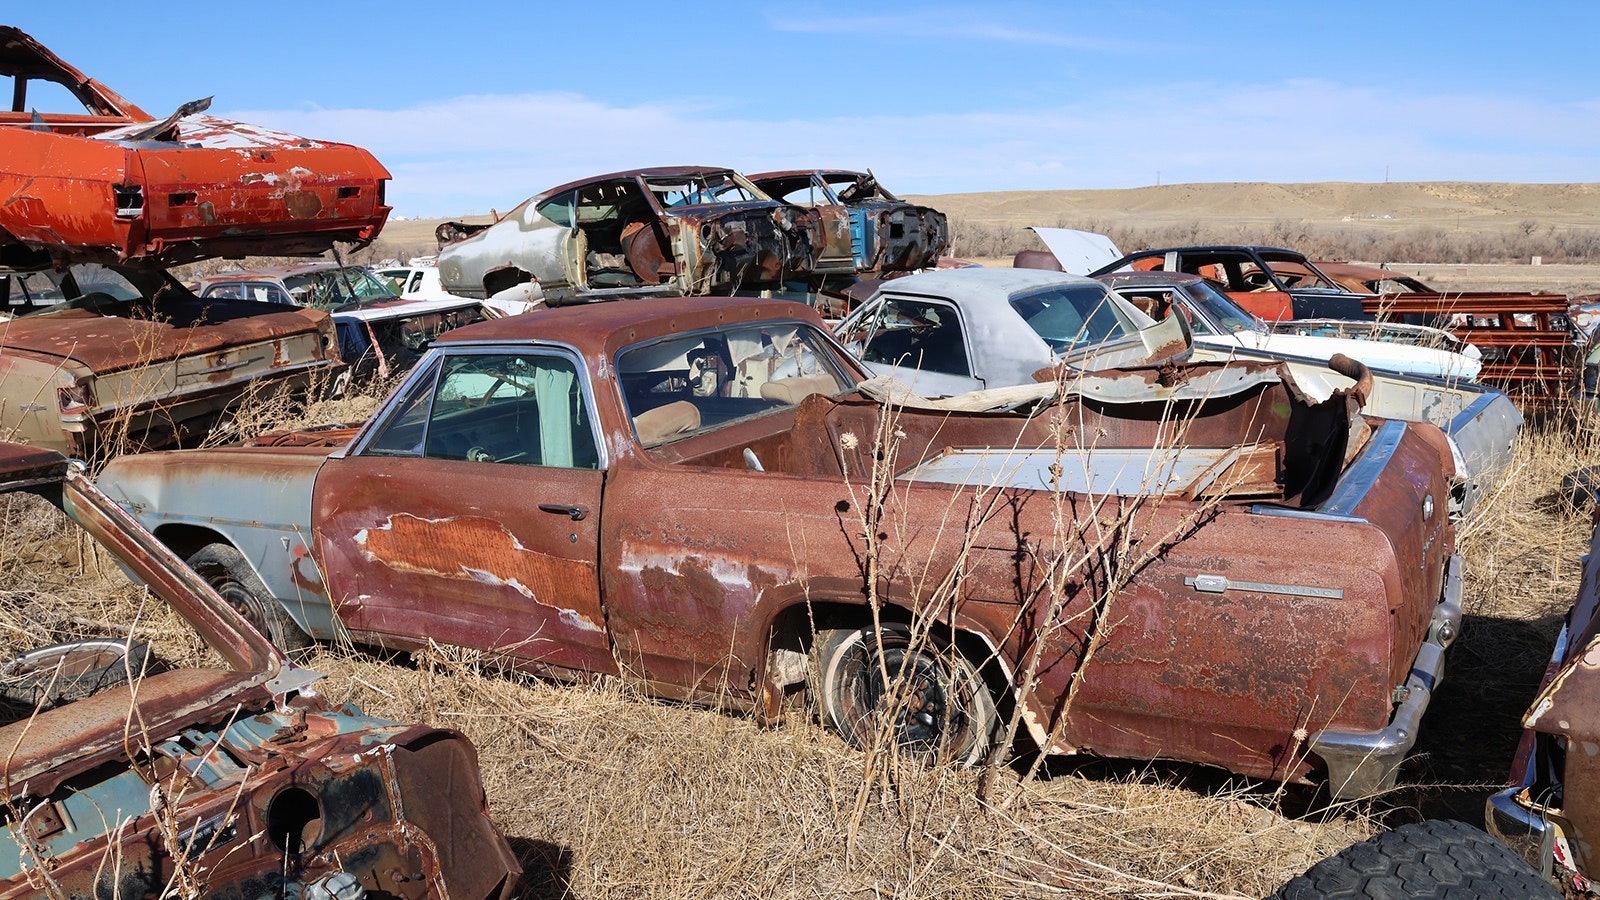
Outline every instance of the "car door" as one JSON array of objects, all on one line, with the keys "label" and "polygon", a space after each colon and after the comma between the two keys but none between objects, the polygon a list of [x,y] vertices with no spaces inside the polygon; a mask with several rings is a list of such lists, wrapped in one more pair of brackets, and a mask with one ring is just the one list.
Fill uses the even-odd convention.
[{"label": "car door", "polygon": [[542,665],[582,671],[615,672],[599,594],[598,539],[603,474],[589,392],[576,355],[559,348],[461,349],[437,356],[398,392],[376,427],[346,457],[330,459],[319,474],[313,498],[316,546],[330,594],[345,626],[354,633],[397,646],[419,646],[432,641],[501,652]]}]

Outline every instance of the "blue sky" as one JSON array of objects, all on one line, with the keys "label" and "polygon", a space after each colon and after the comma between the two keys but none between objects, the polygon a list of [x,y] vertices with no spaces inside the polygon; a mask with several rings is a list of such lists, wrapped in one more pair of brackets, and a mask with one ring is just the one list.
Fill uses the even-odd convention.
[{"label": "blue sky", "polygon": [[1600,4],[1441,2],[1252,3],[1026,2],[971,4],[797,2],[611,3],[180,3],[86,9],[83,4],[21,4],[5,18],[158,117],[190,99],[215,94],[212,113],[369,148],[393,172],[390,197],[399,215],[457,215],[507,209],[544,188],[587,175],[646,165],[723,164],[748,172],[806,166],[872,168],[890,189],[905,193],[1112,187],[1203,181],[1384,181],[1444,180],[1570,182],[1600,180],[1600,71],[1593,62],[1600,33]]}]

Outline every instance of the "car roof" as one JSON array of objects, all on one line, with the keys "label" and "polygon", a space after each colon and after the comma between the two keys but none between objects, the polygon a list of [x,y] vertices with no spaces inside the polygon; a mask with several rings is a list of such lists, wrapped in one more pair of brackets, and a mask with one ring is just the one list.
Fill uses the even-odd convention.
[{"label": "car roof", "polygon": [[795,301],[745,297],[694,297],[624,299],[536,310],[452,330],[435,341],[436,345],[469,342],[511,343],[537,340],[571,345],[588,359],[600,355],[609,358],[617,349],[641,341],[723,325],[787,319],[802,321],[828,334],[826,326],[813,308]]},{"label": "car roof", "polygon": [[545,197],[569,189],[599,182],[634,177],[677,177],[701,174],[717,174],[734,172],[731,168],[711,166],[667,166],[626,170],[579,179],[541,191],[536,197]]},{"label": "car roof", "polygon": [[864,176],[868,173],[854,170],[825,169],[807,169],[772,171],[747,176],[749,180],[754,181],[772,180],[780,178],[787,178],[814,175],[835,175]]},{"label": "car roof", "polygon": [[1095,279],[1048,270],[1005,268],[967,267],[954,269],[928,271],[886,281],[878,288],[877,295],[895,294],[940,297],[960,296],[963,304],[968,306],[1005,305],[1018,293],[1044,287],[1068,285],[1091,285],[1104,290],[1105,285]]}]

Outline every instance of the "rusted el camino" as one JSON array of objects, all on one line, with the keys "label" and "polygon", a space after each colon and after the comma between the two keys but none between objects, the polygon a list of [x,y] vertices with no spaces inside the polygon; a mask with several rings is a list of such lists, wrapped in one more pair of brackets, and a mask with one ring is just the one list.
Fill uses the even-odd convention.
[{"label": "rusted el camino", "polygon": [[79,458],[125,449],[157,448],[202,439],[244,397],[264,398],[278,391],[305,391],[319,376],[331,379],[340,362],[333,323],[325,313],[238,300],[197,298],[163,270],[79,263],[54,271],[0,274],[0,293],[10,302],[2,309],[15,317],[0,324],[0,438],[51,448]]},{"label": "rusted el camino", "polygon": [[1451,458],[1442,433],[1431,425],[1370,419],[1356,413],[1364,383],[1311,405],[1277,364],[1167,366],[1084,376],[1037,416],[952,411],[924,401],[889,407],[855,390],[865,375],[810,309],[791,302],[692,297],[569,307],[462,328],[445,336],[354,436],[283,435],[254,446],[122,457],[105,469],[100,486],[268,629],[288,640],[340,635],[406,649],[433,641],[496,650],[510,666],[622,675],[658,695],[781,715],[783,693],[804,683],[813,654],[827,720],[858,746],[887,726],[910,751],[968,762],[981,759],[1020,709],[1019,737],[1054,752],[1196,761],[1263,778],[1327,782],[1342,797],[1388,786],[1424,711],[1459,619],[1460,576],[1447,509]]},{"label": "rusted el camino", "polygon": [[487,815],[474,746],[457,732],[374,719],[350,705],[331,707],[308,687],[319,675],[293,666],[205,583],[56,452],[5,443],[0,446],[0,492],[29,491],[44,495],[60,506],[197,630],[226,666],[186,666],[135,677],[134,682],[0,725],[0,771],[8,799],[0,813],[7,835],[0,850],[0,897],[117,898],[198,897],[250,900],[262,897],[336,898],[389,897],[482,900],[510,897],[520,867]]},{"label": "rusted el camino", "polygon": [[786,279],[809,277],[823,237],[819,213],[775,201],[737,173],[727,169],[703,167],[660,167],[598,176],[558,186],[529,199],[490,225],[447,223],[439,227],[438,268],[443,289],[455,295],[483,299],[526,285],[537,285],[545,302],[553,306],[626,296],[721,294],[780,286]]},{"label": "rusted el camino", "polygon": [[310,255],[329,249],[336,241],[366,244],[378,235],[390,210],[383,197],[389,174],[364,148],[307,138],[204,115],[211,98],[185,104],[169,116],[158,119],[71,66],[15,27],[0,26],[0,77],[13,86],[9,107],[0,108],[0,265],[29,269],[67,260],[171,266],[213,256]]}]

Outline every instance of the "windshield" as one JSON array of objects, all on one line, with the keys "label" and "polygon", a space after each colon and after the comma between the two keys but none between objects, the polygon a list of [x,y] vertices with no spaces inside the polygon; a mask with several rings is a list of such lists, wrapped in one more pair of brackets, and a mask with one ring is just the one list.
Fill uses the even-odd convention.
[{"label": "windshield", "polygon": [[283,279],[284,285],[298,305],[327,310],[353,302],[397,299],[393,292],[366,269],[358,267],[344,267],[288,276]]},{"label": "windshield", "polygon": [[812,327],[793,320],[725,328],[673,337],[625,349],[618,357],[617,372],[627,410],[641,444],[647,447],[721,427],[743,419],[795,406],[811,394],[836,395],[855,386],[834,358],[829,343]]},{"label": "windshield", "polygon": [[745,182],[732,172],[712,172],[683,176],[646,178],[644,182],[662,207],[669,210],[685,207],[736,203],[768,199],[752,185]]},{"label": "windshield", "polygon": [[1185,289],[1188,298],[1201,314],[1223,334],[1255,330],[1258,324],[1256,317],[1242,309],[1229,298],[1204,281],[1189,284]]},{"label": "windshield", "polygon": [[1057,353],[1065,352],[1077,345],[1091,346],[1128,336],[1136,330],[1112,303],[1107,289],[1099,285],[1072,285],[1051,287],[1012,298],[1010,304],[1020,317]]}]

